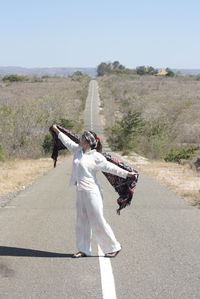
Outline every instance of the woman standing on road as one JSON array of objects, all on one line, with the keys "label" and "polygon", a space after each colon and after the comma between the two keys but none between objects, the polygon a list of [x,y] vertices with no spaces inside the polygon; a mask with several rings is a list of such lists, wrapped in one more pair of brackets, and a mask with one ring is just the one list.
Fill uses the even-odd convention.
[{"label": "woman standing on road", "polygon": [[136,173],[127,171],[106,160],[106,158],[100,153],[102,150],[102,146],[99,137],[93,132],[89,131],[85,131],[82,136],[79,144],[74,143],[70,138],[60,131],[56,125],[53,125],[53,129],[58,135],[58,137],[65,147],[74,154],[72,173],[70,181],[70,185],[77,185],[77,200],[76,205],[77,211],[76,236],[78,252],[71,257],[77,258],[91,255],[91,238],[93,233],[105,257],[115,257],[121,249],[121,246],[116,239],[112,230],[104,218],[103,213],[103,208],[102,197],[98,183],[97,184],[96,174],[99,170],[125,178],[128,176],[135,176]]}]

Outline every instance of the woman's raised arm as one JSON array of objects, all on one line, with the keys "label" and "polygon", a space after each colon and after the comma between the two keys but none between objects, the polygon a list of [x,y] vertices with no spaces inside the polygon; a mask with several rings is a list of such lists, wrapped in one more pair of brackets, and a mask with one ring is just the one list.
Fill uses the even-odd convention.
[{"label": "woman's raised arm", "polygon": [[79,147],[80,146],[69,138],[69,137],[59,130],[59,129],[56,125],[52,125],[54,126],[52,127],[55,133],[56,132],[58,135],[58,137],[65,147],[70,151],[74,153],[75,152],[76,152]]},{"label": "woman's raised arm", "polygon": [[138,175],[137,174],[133,172],[129,172],[114,164],[106,160],[106,158],[102,155],[96,159],[96,166],[97,170],[101,170],[101,171],[113,174],[123,178],[127,178],[127,176],[132,177],[136,175]]}]

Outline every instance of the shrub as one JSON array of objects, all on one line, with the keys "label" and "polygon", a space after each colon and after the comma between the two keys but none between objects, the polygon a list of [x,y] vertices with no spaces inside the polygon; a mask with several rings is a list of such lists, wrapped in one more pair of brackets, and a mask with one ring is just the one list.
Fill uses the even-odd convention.
[{"label": "shrub", "polygon": [[84,76],[84,74],[80,71],[75,71],[71,76],[71,77],[76,76]]},{"label": "shrub", "polygon": [[160,120],[150,121],[145,121],[141,116],[141,112],[135,112],[129,111],[125,117],[120,121],[116,121],[114,126],[108,129],[108,142],[113,150],[122,150],[124,155],[132,150],[146,156],[150,158],[157,159],[164,156],[169,147],[169,144],[171,144],[168,127],[165,122]]},{"label": "shrub", "polygon": [[199,146],[187,146],[189,147],[185,147],[173,149],[168,153],[165,155],[164,160],[167,162],[180,162],[181,159],[190,159],[193,153],[200,148]]},{"label": "shrub", "polygon": [[167,72],[166,76],[169,77],[174,77],[175,75],[175,74],[170,68],[166,68],[166,72]]},{"label": "shrub", "polygon": [[169,131],[168,124],[161,120],[154,120],[152,121],[144,121],[144,125],[142,129],[139,133],[133,144],[133,146],[132,150],[133,150],[139,154],[147,157],[151,159],[156,159],[163,158],[168,150],[172,147],[170,146],[172,142],[170,136]]},{"label": "shrub", "polygon": [[141,113],[139,112],[134,112],[130,110],[129,110],[125,116],[121,121],[116,121],[114,126],[110,128],[106,129],[108,130],[108,143],[109,143],[113,150],[128,150],[132,148],[132,144],[137,135],[142,132],[141,131],[144,125],[144,121],[141,117]]},{"label": "shrub", "polygon": [[71,81],[79,81],[79,82],[83,79],[85,75],[80,71],[78,71],[74,72],[72,75],[68,76],[73,80]]},{"label": "shrub", "polygon": [[82,71],[77,71],[73,73],[73,74],[68,77],[71,78],[72,81],[82,82],[84,81],[88,81],[86,80],[90,81],[90,79],[91,79],[89,75],[86,74],[81,72]]},{"label": "shrub", "polygon": [[44,140],[42,146],[45,154],[47,154],[51,152],[52,150],[52,138],[51,134],[46,134],[44,138]]},{"label": "shrub", "polygon": [[18,75],[12,74],[14,75],[7,75],[2,78],[3,81],[15,82],[22,81],[28,81],[29,79],[29,77],[28,76]]},{"label": "shrub", "polygon": [[[51,152],[52,150],[52,137],[50,133],[49,133],[45,135],[44,140],[42,146],[45,154],[47,154]],[[56,123],[70,130],[71,129],[74,127],[74,122],[71,120],[65,119],[63,118],[58,121],[53,122]]]},{"label": "shrub", "polygon": [[31,78],[31,82],[35,83],[39,82],[43,82],[43,79],[40,77],[34,76]]},{"label": "shrub", "polygon": [[145,135],[149,137],[156,136],[161,136],[166,133],[167,129],[167,124],[164,122],[160,120],[155,120],[151,121],[147,121],[145,124]]},{"label": "shrub", "polygon": [[45,79],[52,78],[48,75],[44,75],[40,78]]},{"label": "shrub", "polygon": [[74,127],[74,122],[71,120],[66,119],[62,118],[58,123],[62,126],[70,130],[71,129]]},{"label": "shrub", "polygon": [[0,162],[3,162],[5,159],[5,157],[2,146],[0,144]]},{"label": "shrub", "polygon": [[197,81],[200,81],[200,74],[199,74],[195,77]]},{"label": "shrub", "polygon": [[136,69],[136,73],[139,75],[145,75],[146,74],[145,70],[145,66],[138,66]]}]

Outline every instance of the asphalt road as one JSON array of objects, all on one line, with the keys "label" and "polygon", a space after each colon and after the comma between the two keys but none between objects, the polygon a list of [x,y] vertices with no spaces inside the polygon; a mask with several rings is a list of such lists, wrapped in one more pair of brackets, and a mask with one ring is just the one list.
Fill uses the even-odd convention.
[{"label": "asphalt road", "polygon": [[[39,179],[31,186],[27,188],[0,210],[0,233],[1,238],[0,255],[0,298],[4,299],[11,298],[57,298],[82,299],[103,298],[99,262],[97,255],[97,244],[93,243],[93,257],[78,259],[72,259],[70,255],[76,251],[75,242],[75,189],[68,186],[72,157],[67,157],[64,162]],[[200,299],[200,210],[178,197],[173,193],[150,178],[141,174],[132,205],[125,209],[119,217],[115,211],[117,207],[115,200],[117,195],[101,173],[98,177],[104,192],[104,213],[116,236],[123,246],[122,250],[116,258],[111,260],[112,269],[115,282],[116,295],[117,299],[148,299],[152,298],[167,299],[177,298],[184,299]],[[91,81],[87,101],[85,120],[85,128],[89,129],[90,115],[93,117],[93,128],[99,135],[102,131],[97,112],[93,112],[98,106],[98,92],[96,81]],[[91,100],[93,101],[91,113]]]}]

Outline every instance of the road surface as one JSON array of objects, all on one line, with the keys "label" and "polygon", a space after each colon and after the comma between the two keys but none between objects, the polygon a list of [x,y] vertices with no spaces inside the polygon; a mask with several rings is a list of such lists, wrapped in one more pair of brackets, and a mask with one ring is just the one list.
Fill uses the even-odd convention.
[{"label": "road surface", "polygon": [[[200,210],[178,197],[166,188],[145,175],[141,174],[132,205],[121,212],[121,216],[116,215],[116,201],[117,195],[101,173],[99,179],[104,191],[104,213],[122,247],[120,254],[114,259],[99,258],[97,244],[93,242],[93,257],[78,259],[72,259],[71,254],[76,252],[75,241],[75,189],[68,187],[72,159],[70,155],[57,168],[50,171],[21,193],[0,210],[0,233],[1,238],[0,251],[0,299],[54,298],[85,299],[102,298],[117,299],[148,299],[152,298],[167,299],[200,299]],[[98,114],[98,87],[96,81],[91,80],[85,113],[85,128],[94,130],[99,134],[103,134]]]}]

